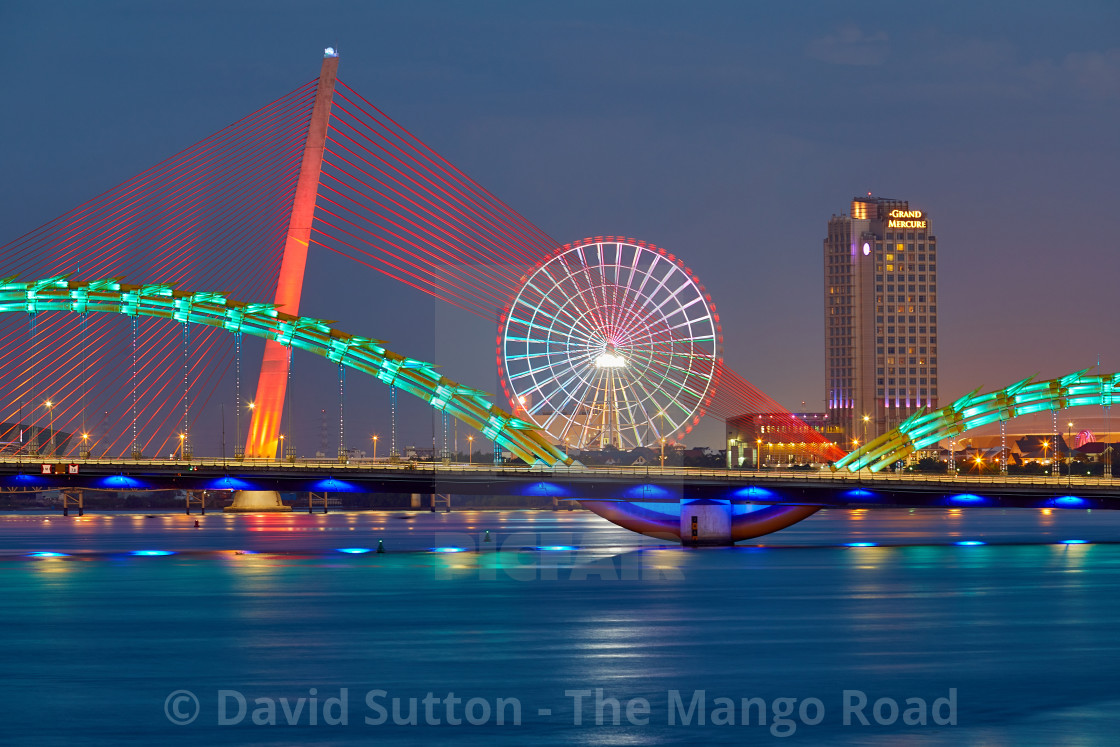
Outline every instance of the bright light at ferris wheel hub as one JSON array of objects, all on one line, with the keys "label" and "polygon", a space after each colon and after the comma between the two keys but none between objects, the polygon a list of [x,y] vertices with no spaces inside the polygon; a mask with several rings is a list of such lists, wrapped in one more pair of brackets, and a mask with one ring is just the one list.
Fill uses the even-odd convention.
[{"label": "bright light at ferris wheel hub", "polygon": [[626,367],[626,361],[622,356],[609,352],[604,352],[595,359],[595,366],[598,368],[622,368]]}]

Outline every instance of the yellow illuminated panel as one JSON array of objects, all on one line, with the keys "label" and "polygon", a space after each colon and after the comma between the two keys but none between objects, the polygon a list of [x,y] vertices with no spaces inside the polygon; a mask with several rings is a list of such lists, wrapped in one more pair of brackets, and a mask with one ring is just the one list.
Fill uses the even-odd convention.
[{"label": "yellow illuminated panel", "polygon": [[919,210],[896,210],[889,211],[887,228],[905,228],[924,229],[928,226],[923,212]]}]

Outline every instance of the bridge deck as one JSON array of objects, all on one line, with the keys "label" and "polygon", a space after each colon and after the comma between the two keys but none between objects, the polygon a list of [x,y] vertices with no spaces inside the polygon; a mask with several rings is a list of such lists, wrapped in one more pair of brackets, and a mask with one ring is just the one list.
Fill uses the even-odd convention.
[{"label": "bridge deck", "polygon": [[76,460],[21,457],[0,457],[0,490],[82,489],[112,491],[182,489],[397,493],[449,493],[654,502],[707,499],[756,504],[797,504],[846,507],[921,507],[925,506],[992,507],[1120,508],[1120,480],[1110,477],[937,475],[902,473],[704,469],[647,467],[541,468],[502,465],[356,460],[349,462],[298,460],[293,462],[221,459],[100,459]]}]

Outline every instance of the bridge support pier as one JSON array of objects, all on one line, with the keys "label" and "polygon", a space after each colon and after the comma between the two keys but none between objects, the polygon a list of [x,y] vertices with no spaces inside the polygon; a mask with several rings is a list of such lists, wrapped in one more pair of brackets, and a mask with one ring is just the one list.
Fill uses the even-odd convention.
[{"label": "bridge support pier", "polygon": [[321,503],[322,509],[322,513],[326,514],[328,511],[329,493],[318,494],[314,492],[308,492],[308,514],[312,514],[314,505],[317,500]]},{"label": "bridge support pier", "polygon": [[732,535],[732,519],[733,513],[730,501],[703,499],[680,503],[680,535],[682,546],[727,546],[735,544]]},{"label": "bridge support pier", "polygon": [[292,510],[290,506],[283,504],[277,491],[262,491],[245,490],[233,492],[234,500],[230,506],[223,508],[223,512],[239,513],[288,512]]},{"label": "bridge support pier", "polygon": [[83,491],[79,490],[75,491],[64,491],[59,493],[62,502],[63,516],[68,516],[71,505],[77,509],[79,517],[84,515],[84,500]]},{"label": "bridge support pier", "polygon": [[186,515],[191,515],[191,509],[192,505],[197,505],[200,509],[201,514],[205,516],[205,491],[186,491]]}]

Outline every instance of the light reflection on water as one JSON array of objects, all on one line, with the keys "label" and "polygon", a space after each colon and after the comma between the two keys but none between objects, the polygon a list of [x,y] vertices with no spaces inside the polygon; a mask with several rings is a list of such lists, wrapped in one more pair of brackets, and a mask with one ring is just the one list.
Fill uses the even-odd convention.
[{"label": "light reflection on water", "polygon": [[[674,744],[771,739],[765,727],[668,727],[667,691],[705,689],[709,697],[821,697],[829,716],[818,726],[798,728],[802,741],[848,744],[958,744],[1107,743],[1116,725],[1114,696],[1120,685],[1120,644],[1117,640],[1120,517],[1107,512],[957,510],[828,512],[743,548],[684,550],[644,540],[582,512],[351,514],[267,516],[89,515],[78,521],[43,515],[0,514],[0,606],[7,736],[14,744],[246,744],[343,743]],[[523,727],[366,727],[362,694],[373,687],[406,697],[451,691],[465,697],[519,697],[525,707]],[[216,691],[233,688],[253,697],[300,697],[313,687],[324,693],[351,688],[351,724],[347,728],[216,726]],[[958,688],[960,727],[844,727],[840,722],[841,691],[862,689],[872,698],[938,697]],[[614,726],[572,725],[571,689],[596,689],[616,698],[649,698],[653,717],[649,726]],[[180,687],[199,694],[204,710],[198,722],[177,728],[164,717],[164,697]],[[383,539],[387,553],[345,554],[339,548],[374,548]],[[70,558],[27,558],[33,551],[70,552]],[[467,553],[433,553],[431,547],[467,546]],[[132,551],[175,550],[171,556],[133,556]],[[958,547],[963,538],[989,544]]]}]

